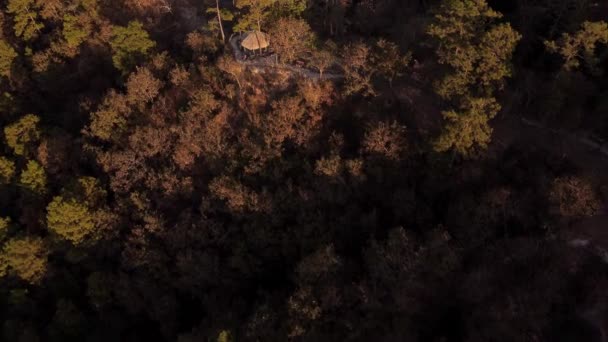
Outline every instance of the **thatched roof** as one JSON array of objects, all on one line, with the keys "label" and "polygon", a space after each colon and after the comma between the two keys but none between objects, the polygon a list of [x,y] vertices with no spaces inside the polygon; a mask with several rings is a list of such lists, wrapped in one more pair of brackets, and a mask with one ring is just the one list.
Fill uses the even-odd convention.
[{"label": "thatched roof", "polygon": [[270,44],[270,40],[268,35],[262,32],[256,31],[252,31],[247,33],[245,38],[242,40],[241,45],[244,48],[248,50],[258,50],[263,48],[267,48]]}]

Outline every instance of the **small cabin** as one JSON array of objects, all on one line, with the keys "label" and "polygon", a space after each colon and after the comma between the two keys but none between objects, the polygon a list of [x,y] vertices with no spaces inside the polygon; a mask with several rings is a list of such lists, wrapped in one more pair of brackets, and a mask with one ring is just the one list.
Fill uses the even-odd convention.
[{"label": "small cabin", "polygon": [[246,55],[251,55],[260,54],[268,51],[270,44],[270,40],[269,36],[265,33],[258,31],[251,31],[246,33],[240,44],[241,48]]}]

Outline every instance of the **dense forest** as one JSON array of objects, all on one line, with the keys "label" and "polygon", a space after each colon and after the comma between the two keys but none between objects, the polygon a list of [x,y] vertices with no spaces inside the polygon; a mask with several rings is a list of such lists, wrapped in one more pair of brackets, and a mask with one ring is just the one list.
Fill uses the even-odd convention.
[{"label": "dense forest", "polygon": [[400,341],[473,342],[608,341],[608,1],[602,0],[0,0],[0,341],[19,342],[56,341],[177,341],[181,342],[294,341]]}]

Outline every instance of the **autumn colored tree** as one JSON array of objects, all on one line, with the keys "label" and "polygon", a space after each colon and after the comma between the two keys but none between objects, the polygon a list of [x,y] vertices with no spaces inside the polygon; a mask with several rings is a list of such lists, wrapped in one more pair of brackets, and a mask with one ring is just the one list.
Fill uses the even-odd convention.
[{"label": "autumn colored tree", "polygon": [[345,93],[348,95],[358,93],[360,93],[365,96],[372,96],[376,94],[373,86],[372,79],[376,67],[371,63],[372,55],[371,47],[362,42],[358,42],[345,47],[342,54],[343,62],[342,66],[343,66],[345,73]]},{"label": "autumn colored tree", "polygon": [[312,55],[310,59],[309,64],[315,68],[319,71],[319,78],[323,78],[323,73],[335,63],[336,59],[332,52],[325,49],[315,49],[312,51]]},{"label": "autumn colored tree", "polygon": [[380,75],[387,79],[391,88],[393,84],[393,80],[397,77],[401,76],[407,67],[411,60],[411,53],[403,55],[399,50],[399,48],[395,43],[382,39],[381,39],[376,42],[375,53],[372,62],[377,68]]},{"label": "autumn colored tree", "polygon": [[380,122],[375,125],[370,126],[365,134],[362,144],[363,153],[384,157],[390,160],[399,160],[407,149],[407,143],[405,135],[406,130],[404,126],[400,125],[396,122]]},{"label": "autumn colored tree", "polygon": [[600,208],[600,201],[591,183],[583,178],[577,177],[558,177],[553,182],[550,191],[549,198],[556,212],[568,219],[579,218],[596,215]]},{"label": "autumn colored tree", "polygon": [[112,59],[115,67],[119,70],[125,73],[129,71],[145,58],[152,48],[156,47],[156,43],[150,39],[149,34],[143,29],[143,24],[137,21],[130,21],[127,27],[117,26],[112,27],[112,36],[110,43],[113,53]]},{"label": "autumn colored tree", "polygon": [[273,48],[283,62],[287,63],[292,62],[299,58],[303,57],[312,50],[312,44],[314,37],[309,25],[303,19],[298,19],[282,18],[277,21],[269,32],[272,38],[272,44]]}]

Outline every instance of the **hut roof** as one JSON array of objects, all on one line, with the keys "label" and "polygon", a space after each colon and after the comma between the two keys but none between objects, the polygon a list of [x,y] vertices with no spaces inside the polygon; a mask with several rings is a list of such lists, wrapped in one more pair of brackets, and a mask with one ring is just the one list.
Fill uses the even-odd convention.
[{"label": "hut roof", "polygon": [[270,40],[268,35],[262,32],[256,31],[252,31],[247,33],[246,37],[242,40],[241,45],[244,48],[248,50],[258,50],[263,48],[267,48],[270,44]]}]

